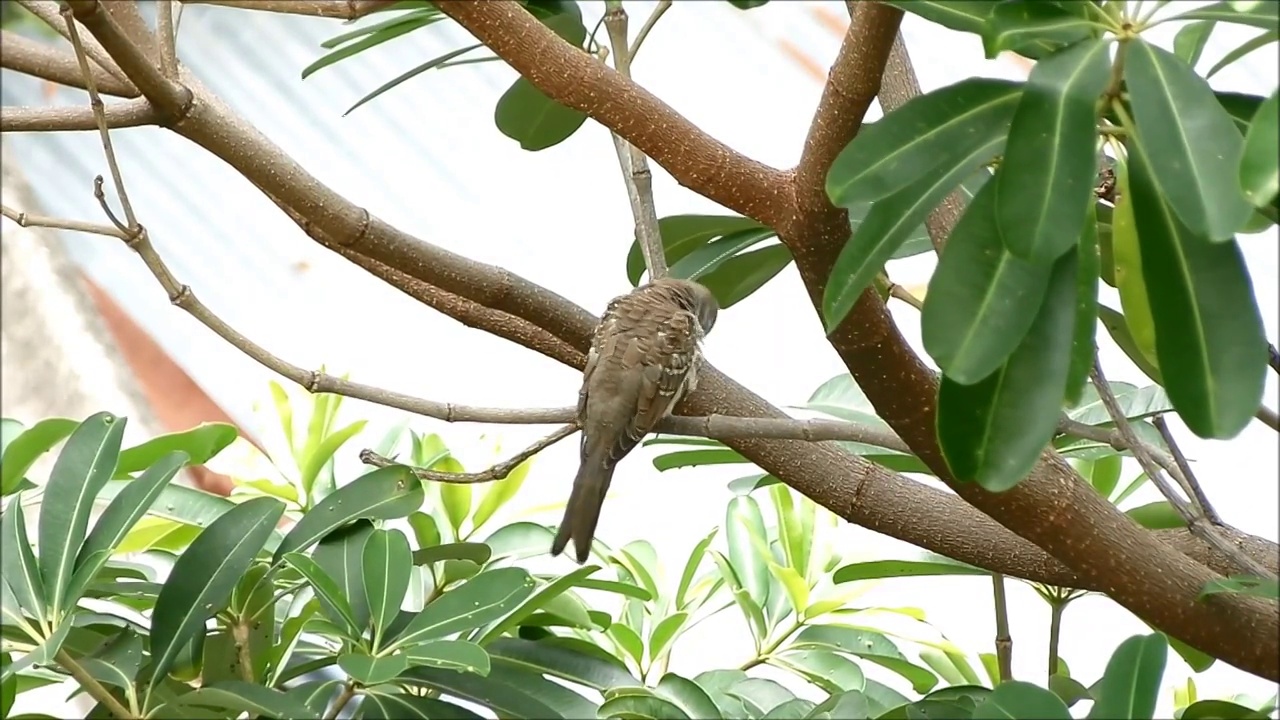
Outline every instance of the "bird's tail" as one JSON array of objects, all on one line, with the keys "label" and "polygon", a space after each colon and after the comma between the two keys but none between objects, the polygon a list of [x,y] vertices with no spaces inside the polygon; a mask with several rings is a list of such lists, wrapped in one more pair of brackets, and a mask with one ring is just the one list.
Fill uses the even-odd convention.
[{"label": "bird's tail", "polygon": [[564,515],[551,548],[551,553],[554,557],[564,551],[570,540],[573,540],[577,563],[584,564],[588,558],[603,503],[614,472],[615,465],[597,462],[584,458],[576,475]]}]

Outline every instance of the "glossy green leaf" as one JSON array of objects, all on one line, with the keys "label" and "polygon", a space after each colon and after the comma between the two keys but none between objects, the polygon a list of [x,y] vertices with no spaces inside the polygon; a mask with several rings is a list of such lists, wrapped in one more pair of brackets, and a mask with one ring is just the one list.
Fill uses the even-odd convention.
[{"label": "glossy green leaf", "polygon": [[1262,578],[1238,575],[1225,578],[1216,578],[1212,580],[1204,587],[1199,596],[1200,599],[1217,593],[1240,594],[1275,600],[1280,594],[1280,587],[1274,578]]},{"label": "glossy green leaf", "polygon": [[1017,681],[1008,681],[998,685],[983,702],[976,707],[972,716],[974,720],[1005,720],[1011,718],[1032,718],[1048,720],[1071,720],[1071,716],[1065,703],[1050,691],[1027,682]]},{"label": "glossy green leaf", "polygon": [[1030,328],[1044,299],[1052,266],[1035,264],[1016,257],[1003,247],[997,227],[997,180],[984,186],[954,228],[929,284],[921,317],[921,331],[925,348],[952,381],[967,385],[977,383],[997,371],[1020,344]]},{"label": "glossy green leaf", "polygon": [[1257,35],[1224,55],[1205,75],[1206,79],[1211,78],[1219,72],[1255,50],[1280,40],[1280,31],[1270,30]]},{"label": "glossy green leaf", "polygon": [[746,463],[750,462],[736,451],[723,446],[711,449],[682,451],[657,455],[653,459],[653,466],[660,471],[664,471],[686,467],[696,467],[710,465]]},{"label": "glossy green leaf", "polygon": [[1264,207],[1273,202],[1280,191],[1280,133],[1280,93],[1275,92],[1261,105],[1254,116],[1249,130],[1245,138],[1239,169],[1239,179],[1246,198],[1256,207]]},{"label": "glossy green leaf", "polygon": [[635,684],[639,681],[626,670],[620,659],[589,642],[575,638],[551,637],[540,641],[506,638],[497,639],[487,647],[496,665],[503,667],[521,667],[603,692],[614,687]]},{"label": "glossy green leaf", "polygon": [[826,692],[834,694],[846,690],[862,690],[865,686],[865,677],[861,667],[837,652],[829,649],[819,648],[815,649],[790,649],[771,658],[769,662],[792,672]]},{"label": "glossy green leaf", "polygon": [[962,181],[999,151],[1004,146],[1004,136],[976,148],[946,171],[940,169],[875,202],[842,249],[833,266],[831,275],[824,292],[822,308],[825,327],[828,333],[837,327],[875,276],[912,230],[925,220],[926,216]]},{"label": "glossy green leaf", "polygon": [[886,3],[951,29],[980,35],[985,27],[985,22],[996,6],[1001,3],[997,0],[892,0]]},{"label": "glossy green leaf", "polygon": [[[1238,164],[1244,142],[1228,115],[1216,101],[1208,83],[1177,56],[1138,37],[1129,44],[1125,74],[1137,133],[1149,168],[1157,175],[1160,195],[1190,232],[1213,241],[1229,241],[1251,214],[1239,184]],[[1135,214],[1141,235],[1146,212],[1135,205]],[[1131,151],[1130,164],[1136,164]]]},{"label": "glossy green leaf", "polygon": [[1107,330],[1112,339],[1130,360],[1151,379],[1157,382],[1161,382],[1161,375],[1157,366],[1144,355],[1130,331],[1123,314],[1103,304],[1099,304],[1098,312],[1099,320]]},{"label": "glossy green leaf", "polygon": [[928,176],[945,172],[959,166],[972,164],[971,156],[974,151],[1003,136],[1007,131],[1021,92],[1021,84],[1008,81],[984,78],[971,78],[911,99],[879,121],[865,126],[834,160],[827,176],[826,190],[833,203],[848,208],[858,202],[873,201],[888,197]]},{"label": "glossy green leaf", "polygon": [[6,594],[3,606],[5,625],[12,624],[20,627],[26,623],[20,619],[20,612],[24,612],[42,624],[46,622],[50,615],[43,583],[26,524],[23,496],[19,493],[13,497],[0,515],[0,573]]},{"label": "glossy green leaf", "polygon": [[438,699],[408,694],[388,692],[386,686],[369,690],[365,693],[360,709],[361,720],[481,720],[481,716],[468,709]]},{"label": "glossy green leaf", "polygon": [[239,680],[226,680],[209,687],[203,687],[182,695],[164,706],[157,716],[170,717],[169,713],[178,708],[192,705],[217,709],[226,713],[225,717],[236,717],[242,712],[248,712],[252,715],[263,715],[282,718],[302,718],[311,716],[311,710],[298,700],[282,691]]},{"label": "glossy green leaf", "polygon": [[1161,688],[1160,683],[1166,664],[1168,645],[1163,635],[1158,633],[1149,635],[1135,635],[1122,642],[1113,654],[1102,677],[1095,686],[1094,695],[1095,702],[1088,715],[1089,720],[1120,717],[1142,720],[1152,718]]},{"label": "glossy green leaf", "polygon": [[758,249],[736,255],[727,259],[715,270],[700,278],[700,282],[712,292],[722,309],[731,307],[753,293],[774,277],[792,262],[792,257],[787,247],[778,242]]},{"label": "glossy green leaf", "polygon": [[653,627],[648,643],[650,662],[656,662],[663,654],[678,635],[689,619],[689,614],[685,612],[677,612],[664,618]]},{"label": "glossy green leaf", "polygon": [[306,67],[301,74],[302,80],[323,68],[395,38],[444,19],[444,15],[434,8],[427,8],[408,13],[334,37],[323,43],[322,47],[331,48],[347,43],[342,47],[323,56]]},{"label": "glossy green leaf", "polygon": [[599,565],[585,565],[548,583],[529,596],[527,600],[514,611],[486,631],[479,641],[482,644],[486,644],[521,624],[524,620],[539,610],[547,607],[551,602],[579,584],[583,580],[600,569]]},{"label": "glossy green leaf", "polygon": [[493,553],[489,545],[483,543],[469,542],[458,542],[424,547],[412,552],[413,564],[419,565],[450,560],[468,560],[481,566],[488,561]]},{"label": "glossy green leaf", "polygon": [[[816,520],[817,505],[802,496],[795,500],[790,488],[781,484],[769,488],[771,499],[775,508],[777,517],[777,532],[787,566],[805,583],[806,592],[808,587],[807,581],[813,550],[814,528]],[[802,612],[803,608],[797,608],[797,612]]]},{"label": "glossy green leaf", "polygon": [[287,564],[300,572],[311,587],[320,607],[330,622],[346,629],[352,637],[360,637],[362,628],[356,621],[350,604],[343,591],[327,573],[316,562],[306,555],[291,552],[286,554],[283,559]]},{"label": "glossy green leaf", "polygon": [[185,431],[159,436],[141,444],[121,451],[115,472],[114,479],[120,479],[150,467],[172,452],[183,452],[188,456],[190,465],[202,465],[215,456],[235,440],[237,433],[235,426],[225,423],[204,423]]},{"label": "glossy green leaf", "polygon": [[36,423],[11,440],[5,449],[0,467],[0,492],[5,496],[10,495],[26,473],[39,457],[73,432],[81,423],[68,418],[47,418]]},{"label": "glossy green leaf", "polygon": [[698,570],[706,558],[706,552],[719,531],[719,527],[715,527],[694,546],[687,559],[674,598],[674,607],[678,609],[685,608],[688,597],[688,593],[692,585]]},{"label": "glossy green leaf", "polygon": [[1166,21],[1189,20],[1210,20],[1251,26],[1266,29],[1275,29],[1280,26],[1280,8],[1271,2],[1260,2],[1253,5],[1246,11],[1234,9],[1231,2],[1225,1],[1210,4],[1167,18]]},{"label": "glossy green leaf", "polygon": [[425,667],[413,667],[405,674],[417,683],[458,699],[486,706],[501,718],[540,720],[544,718],[571,717],[596,717],[596,705],[577,693],[527,670],[505,667],[495,664],[487,678],[472,674]]},{"label": "glossy green leaf", "polygon": [[[1110,381],[1109,384],[1118,405],[1125,416],[1131,420],[1138,420],[1171,411],[1173,408],[1163,388],[1158,385],[1150,385],[1141,387],[1121,381]],[[1111,416],[1098,396],[1096,389],[1091,384],[1083,394],[1081,403],[1066,414],[1069,418],[1078,422],[1090,425],[1095,425],[1110,422]]]},{"label": "glossy green leaf", "polygon": [[1083,40],[1100,31],[1105,27],[1096,21],[1089,12],[1076,9],[1076,3],[1024,2],[1005,2],[997,5],[986,20],[982,34],[986,57],[990,60],[1006,49],[1016,51],[1029,57],[1039,58],[1060,48]]},{"label": "glossy green leaf", "polygon": [[70,586],[77,555],[84,540],[95,497],[110,478],[115,467],[126,423],[125,419],[102,412],[89,417],[72,432],[54,464],[42,498],[38,530],[39,563],[45,594],[52,619],[56,621],[71,607],[65,595]]},{"label": "glossy green leaf", "polygon": [[364,572],[363,565],[364,549],[374,530],[372,522],[361,520],[332,532],[321,539],[312,552],[312,559],[334,582],[338,589],[348,601],[355,627],[362,631],[369,626],[370,613],[364,589]]},{"label": "glossy green leaf", "polygon": [[399,612],[410,582],[413,564],[407,538],[398,530],[375,529],[366,541],[363,552],[363,563],[364,587],[374,634],[374,648],[380,647],[382,634]]},{"label": "glossy green leaf", "polygon": [[1113,215],[1112,238],[1112,256],[1114,285],[1119,293],[1123,315],[1122,320],[1135,347],[1148,362],[1156,363],[1155,324],[1152,318],[1150,297],[1142,268],[1141,247],[1138,237],[1128,163],[1118,163],[1116,170],[1118,198]]},{"label": "glossy green leaf", "polygon": [[1251,421],[1261,401],[1266,373],[1266,344],[1262,322],[1241,251],[1236,241],[1210,243],[1179,221],[1164,192],[1168,176],[1149,164],[1145,143],[1139,150],[1130,144],[1131,184],[1143,264],[1142,269],[1150,297],[1160,369],[1169,398],[1188,427],[1200,437],[1225,439],[1235,436]]},{"label": "glossy green leaf", "polygon": [[917,693],[927,693],[937,684],[938,679],[932,672],[907,660],[895,644],[884,635],[873,630],[832,625],[818,625],[805,628],[794,639],[791,647],[799,649],[819,648],[834,649],[878,664],[908,680]]},{"label": "glossy green leaf", "polygon": [[1098,287],[1101,262],[1094,205],[1091,200],[1077,254],[1076,303],[1070,362],[1067,377],[1065,401],[1068,406],[1075,406],[1082,400],[1096,353],[1096,333],[1098,321]]},{"label": "glossy green leaf", "polygon": [[1038,61],[1031,71],[1014,114],[996,186],[995,210],[999,233],[1006,248],[1016,257],[1045,266],[1053,262],[1078,242],[1086,222],[1084,210],[1092,198],[1097,171],[1095,103],[1109,80],[1108,43],[1100,39],[1081,42]]},{"label": "glossy green leaf", "polygon": [[484,46],[478,43],[465,46],[443,54],[418,65],[388,81],[364,96],[343,113],[344,118],[356,109],[405,82],[431,69],[446,67],[451,60]]},{"label": "glossy green leaf", "polygon": [[628,687],[614,689],[606,696],[606,700],[599,708],[600,717],[609,718],[627,718],[633,720],[689,720],[690,716],[676,703],[659,696],[656,692],[644,687]]},{"label": "glossy green leaf", "polygon": [[[162,487],[159,495],[149,510],[149,515],[196,527],[207,527],[237,505],[223,496],[179,485],[168,484]],[[99,502],[112,501],[126,490],[135,484],[138,480],[113,480],[105,484],[98,497]]]},{"label": "glossy green leaf", "polygon": [[363,430],[367,421],[359,420],[325,436],[305,458],[300,469],[300,483],[306,495],[311,498],[313,488],[325,464],[329,462],[341,446]]},{"label": "glossy green leaf", "polygon": [[1186,522],[1177,512],[1167,500],[1160,500],[1129,509],[1124,513],[1140,525],[1149,530],[1157,530],[1181,528],[1186,527]]},{"label": "glossy green leaf", "polygon": [[518,142],[522,149],[530,151],[542,150],[556,145],[570,137],[586,120],[586,113],[567,107],[551,99],[524,77],[519,77],[499,99],[495,108],[495,123],[500,132]]},{"label": "glossy green leaf", "polygon": [[528,475],[533,463],[533,457],[515,467],[504,479],[490,483],[487,490],[476,507],[472,517],[472,528],[479,528],[492,517],[494,513],[518,493]]},{"label": "glossy green leaf", "polygon": [[508,567],[483,572],[434,600],[412,619],[393,641],[391,648],[402,647],[476,628],[498,619],[516,608],[533,592],[536,583],[524,569]]},{"label": "glossy green leaf", "polygon": [[758,504],[753,498],[738,496],[730,500],[726,512],[725,529],[730,561],[739,580],[755,602],[763,606],[768,598],[769,584],[768,559],[763,549],[767,537],[762,514]]},{"label": "glossy green leaf", "polygon": [[224,515],[207,528],[176,561],[156,602],[152,618],[151,651],[157,676],[162,676],[192,635],[201,629],[205,621],[225,604],[237,582],[248,568],[284,512],[284,504],[271,498],[255,498],[246,501]]},{"label": "glossy green leaf", "polygon": [[1186,24],[1178,32],[1173,41],[1173,49],[1175,54],[1190,66],[1194,68],[1198,63],[1209,38],[1217,22],[1210,20],[1204,20]]},{"label": "glossy green leaf", "polygon": [[87,582],[96,575],[111,554],[140,519],[145,515],[168,484],[188,461],[188,455],[182,451],[172,451],[155,461],[137,478],[131,481],[110,503],[99,517],[78,553],[75,565],[75,580],[71,585],[80,589],[70,593],[65,600],[69,603],[75,603]]},{"label": "glossy green leaf", "polygon": [[674,704],[688,717],[703,720],[718,720],[721,716],[720,710],[707,692],[695,682],[674,673],[665,673],[654,689],[656,694]]},{"label": "glossy green leaf", "polygon": [[1032,468],[1055,433],[1065,391],[1074,326],[1077,253],[1073,250],[1055,263],[1046,294],[1036,318],[1022,342],[1001,368],[975,385],[962,385],[944,375],[938,395],[937,429],[940,446],[954,476],[961,481],[972,481],[993,492],[1008,490],[1017,484]]},{"label": "glossy green leaf", "polygon": [[1264,720],[1269,716],[1258,710],[1225,700],[1208,699],[1194,702],[1183,709],[1179,720]]},{"label": "glossy green leaf", "polygon": [[[771,232],[768,228],[751,219],[734,215],[709,215],[692,214],[662,217],[659,221],[659,232],[663,242],[665,258],[672,267],[676,267],[686,257],[710,243],[738,233],[759,232]],[[638,285],[645,272],[643,256],[638,240],[633,239],[626,261],[627,276],[633,286]]]},{"label": "glossy green leaf", "polygon": [[711,551],[710,555],[718,567],[721,577],[729,588],[735,601],[747,621],[757,645],[764,639],[766,631],[765,620],[761,606],[745,588],[737,573],[735,568],[725,556],[716,551]]},{"label": "glossy green leaf", "polygon": [[460,672],[469,672],[487,676],[491,668],[490,655],[478,644],[468,641],[445,639],[434,639],[404,649],[410,665],[450,669]]},{"label": "glossy green leaf", "polygon": [[63,648],[64,642],[74,626],[69,622],[64,622],[37,643],[36,647],[12,662],[5,665],[0,669],[0,682],[6,681],[11,677],[31,666],[46,666],[51,664],[58,651]]},{"label": "glossy green leaf", "polygon": [[366,686],[377,686],[391,681],[409,668],[409,659],[403,652],[375,657],[359,653],[342,653],[337,658],[338,665],[348,676]]},{"label": "glossy green leaf", "polygon": [[426,496],[421,483],[407,467],[396,465],[372,471],[331,493],[318,503],[289,531],[275,552],[274,558],[277,563],[285,553],[304,550],[334,530],[359,519],[391,519],[403,517],[420,508]]},{"label": "glossy green leaf", "polygon": [[544,525],[530,522],[517,522],[505,526],[495,531],[485,539],[485,544],[490,547],[494,558],[504,558],[516,560],[545,554],[555,534]]},{"label": "glossy green leaf", "polygon": [[944,576],[963,575],[989,575],[988,571],[935,554],[921,552],[921,559],[881,560],[851,563],[836,570],[832,580],[837,583],[854,582],[865,580],[900,577]]}]

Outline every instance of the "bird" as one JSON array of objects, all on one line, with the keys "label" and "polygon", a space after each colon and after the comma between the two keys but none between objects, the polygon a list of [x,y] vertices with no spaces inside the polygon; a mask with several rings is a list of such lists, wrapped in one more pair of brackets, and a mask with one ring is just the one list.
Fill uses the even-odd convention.
[{"label": "bird", "polygon": [[697,369],[701,362],[701,342],[716,322],[719,306],[712,292],[696,281],[663,277],[611,299],[593,335],[577,404],[577,422],[581,429],[580,462],[562,520],[551,548],[551,556],[559,556],[572,540],[578,565],[587,562],[599,517],[616,466],[697,384]]}]

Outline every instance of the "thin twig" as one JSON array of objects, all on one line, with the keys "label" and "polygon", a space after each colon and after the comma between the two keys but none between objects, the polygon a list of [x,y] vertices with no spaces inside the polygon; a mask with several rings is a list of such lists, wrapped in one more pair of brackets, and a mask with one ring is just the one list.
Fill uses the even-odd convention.
[{"label": "thin twig", "polygon": [[1182,477],[1182,485],[1184,490],[1203,516],[1211,523],[1215,525],[1223,524],[1221,518],[1208,499],[1185,457],[1178,446],[1163,416],[1159,414],[1152,419],[1153,424],[1168,447],[1173,460]]},{"label": "thin twig", "polygon": [[1009,627],[1008,606],[1005,588],[1005,578],[1003,574],[997,573],[992,573],[996,633],[994,642],[996,651],[999,682],[1013,681],[1012,660],[1012,640]]},{"label": "thin twig", "polygon": [[[97,129],[97,119],[90,108],[80,107],[40,107],[6,106],[0,109],[0,132],[40,132],[85,131]],[[130,100],[105,106],[104,118],[109,128],[122,128],[156,124],[158,117],[150,103],[144,98]]]},{"label": "thin twig", "polygon": [[1280,374],[1280,352],[1273,343],[1268,342],[1268,361],[1269,365],[1274,372]]},{"label": "thin twig", "polygon": [[1095,356],[1091,377],[1100,398],[1143,470],[1165,498],[1185,521],[1190,531],[1231,559],[1241,568],[1252,574],[1265,578],[1274,578],[1275,574],[1244,553],[1239,548],[1225,540],[1207,520],[1196,512],[1169,484],[1160,468],[1147,450],[1147,446],[1138,439],[1119,405],[1106,380],[1099,362]]},{"label": "thin twig", "polygon": [[891,283],[889,288],[890,296],[907,304],[919,311],[923,309],[923,302],[912,294],[905,288],[895,283]]},{"label": "thin twig", "polygon": [[177,30],[174,10],[177,0],[160,0],[157,6],[157,27],[156,31],[158,38],[160,66],[162,72],[166,78],[176,81],[179,75],[176,45],[176,36]]},{"label": "thin twig", "polygon": [[105,118],[104,105],[97,91],[96,84],[89,66],[87,56],[70,6],[66,6],[61,10],[69,32],[69,38],[75,51],[85,82],[90,101],[90,106],[98,121],[99,132],[109,170],[114,182],[118,198],[125,214],[127,226],[130,230],[139,227],[127,194],[112,144],[109,129]]},{"label": "thin twig", "polygon": [[629,50],[629,56],[633,60],[637,54],[641,46],[656,23],[672,6],[672,0],[659,0],[653,11],[642,26]]},{"label": "thin twig", "polygon": [[[579,427],[576,422],[565,425],[514,456],[483,471],[475,473],[448,473],[410,466],[415,476],[423,480],[451,484],[472,484],[492,482],[504,479],[519,466],[544,449],[578,431]],[[377,467],[385,467],[404,464],[380,455],[368,449],[363,449],[359,456],[363,463]]]},{"label": "thin twig", "polygon": [[[647,158],[640,150],[612,131],[611,136],[623,175],[635,223],[635,233],[643,254],[650,282],[666,276],[668,271],[652,190],[652,177]],[[631,78],[630,65],[632,57],[628,47],[628,17],[620,0],[606,0],[606,10],[603,21],[609,35],[615,69],[625,78]],[[650,17],[651,21],[656,22],[656,17]]]},{"label": "thin twig", "polygon": [[1270,427],[1273,430],[1280,432],[1280,416],[1276,411],[1264,406],[1260,406],[1255,416],[1259,420]]},{"label": "thin twig", "polygon": [[113,226],[83,221],[61,219],[29,214],[17,211],[9,207],[0,205],[0,214],[12,220],[21,227],[38,227],[67,230],[107,236],[119,239],[126,239],[126,234]]}]

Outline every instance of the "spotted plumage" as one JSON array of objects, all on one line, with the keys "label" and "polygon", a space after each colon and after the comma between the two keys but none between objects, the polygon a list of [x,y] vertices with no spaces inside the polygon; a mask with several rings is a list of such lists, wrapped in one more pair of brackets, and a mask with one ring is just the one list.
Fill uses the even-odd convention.
[{"label": "spotted plumage", "polygon": [[558,556],[572,539],[578,563],[587,561],[602,505],[616,466],[696,385],[701,339],[714,327],[718,311],[717,301],[704,286],[691,281],[662,278],[610,301],[594,334],[579,396],[578,417],[582,430],[580,465],[551,553]]}]

